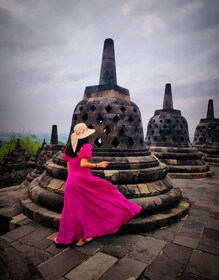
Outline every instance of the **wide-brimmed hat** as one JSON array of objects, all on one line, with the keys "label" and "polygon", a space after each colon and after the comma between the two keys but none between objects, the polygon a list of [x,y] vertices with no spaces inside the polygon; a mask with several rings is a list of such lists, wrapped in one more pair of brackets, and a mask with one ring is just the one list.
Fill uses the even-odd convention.
[{"label": "wide-brimmed hat", "polygon": [[82,139],[87,137],[95,132],[95,129],[92,129],[88,128],[86,124],[84,123],[78,123],[76,126],[75,124],[74,131],[71,135],[71,143],[74,153],[76,150],[77,144],[79,139]]}]

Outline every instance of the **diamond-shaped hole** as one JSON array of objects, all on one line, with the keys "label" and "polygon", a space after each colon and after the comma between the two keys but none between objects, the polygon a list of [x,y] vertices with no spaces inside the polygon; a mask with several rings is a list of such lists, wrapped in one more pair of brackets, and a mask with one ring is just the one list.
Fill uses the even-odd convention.
[{"label": "diamond-shaped hole", "polygon": [[134,144],[134,142],[132,138],[130,137],[129,136],[128,142],[130,146],[133,146]]},{"label": "diamond-shaped hole", "polygon": [[94,143],[97,147],[100,147],[103,143],[103,142],[102,138],[98,136],[95,140]]},{"label": "diamond-shaped hole", "polygon": [[120,109],[123,113],[127,110],[126,109],[123,105]]},{"label": "diamond-shaped hole", "polygon": [[105,134],[107,135],[112,131],[109,125],[107,125],[104,129]]},{"label": "diamond-shaped hole", "polygon": [[137,111],[136,107],[135,109],[134,107],[133,112],[136,113]]},{"label": "diamond-shaped hole", "polygon": [[96,109],[96,108],[93,104],[90,109],[93,113]]},{"label": "diamond-shaped hole", "polygon": [[122,127],[119,131],[119,135],[122,136],[126,135],[125,134],[125,131]]},{"label": "diamond-shaped hole", "polygon": [[132,116],[129,116],[128,120],[131,124],[134,120]]},{"label": "diamond-shaped hole", "polygon": [[120,119],[116,114],[113,118],[114,122],[117,123]]},{"label": "diamond-shaped hole", "polygon": [[83,122],[84,120],[85,122],[88,118],[88,114],[86,113],[82,115]]},{"label": "diamond-shaped hole", "polygon": [[112,142],[113,147],[115,147],[115,148],[120,144],[119,140],[115,137],[113,141]]},{"label": "diamond-shaped hole", "polygon": [[98,123],[102,123],[103,121],[103,117],[100,115],[102,114],[98,114],[97,121]]},{"label": "diamond-shaped hole", "polygon": [[83,110],[83,106],[80,106],[79,109],[81,112]]},{"label": "diamond-shaped hole", "polygon": [[112,109],[113,108],[109,105],[108,104],[105,108],[107,112],[110,112]]}]

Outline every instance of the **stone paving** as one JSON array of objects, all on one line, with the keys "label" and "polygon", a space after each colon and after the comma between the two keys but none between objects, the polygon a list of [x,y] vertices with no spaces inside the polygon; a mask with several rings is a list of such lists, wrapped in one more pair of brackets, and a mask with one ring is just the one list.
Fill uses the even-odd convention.
[{"label": "stone paving", "polygon": [[[140,234],[118,235],[113,235],[95,238],[93,242],[79,248],[74,244],[70,247],[58,248],[54,245],[53,240],[57,233],[55,230],[41,226],[26,218],[20,211],[18,204],[19,198],[24,196],[25,190],[17,186],[0,190],[0,227],[1,232],[0,241],[0,279],[6,280],[10,279],[17,280],[24,279],[39,280],[43,279],[50,280],[135,280],[176,280],[219,280],[219,166],[215,167],[210,167],[215,173],[214,177],[198,179],[173,179],[183,192],[184,196],[189,198],[191,203],[191,209],[188,215],[178,222],[166,227],[150,232],[144,232]],[[8,231],[6,226],[8,221]]]}]

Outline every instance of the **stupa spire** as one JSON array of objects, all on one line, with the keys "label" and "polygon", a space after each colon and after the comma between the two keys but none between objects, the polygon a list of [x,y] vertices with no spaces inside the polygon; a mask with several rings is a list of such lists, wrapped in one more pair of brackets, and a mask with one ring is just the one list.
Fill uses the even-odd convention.
[{"label": "stupa spire", "polygon": [[99,83],[100,85],[107,84],[117,84],[116,70],[115,55],[114,48],[114,44],[113,40],[108,38],[104,42],[103,52],[102,59],[100,77]]},{"label": "stupa spire", "polygon": [[171,84],[169,83],[167,83],[165,87],[165,91],[163,105],[163,109],[169,110],[167,109],[173,109],[172,93]]},{"label": "stupa spire", "polygon": [[213,101],[211,98],[208,102],[207,117],[207,119],[214,119],[214,110]]},{"label": "stupa spire", "polygon": [[52,130],[50,144],[54,144],[57,145],[58,143],[58,136],[57,129],[57,125],[52,125]]}]

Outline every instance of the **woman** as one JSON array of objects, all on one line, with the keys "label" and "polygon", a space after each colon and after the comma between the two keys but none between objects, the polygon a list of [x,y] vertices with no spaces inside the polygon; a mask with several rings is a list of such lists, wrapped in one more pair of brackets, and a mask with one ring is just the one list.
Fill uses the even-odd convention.
[{"label": "woman", "polygon": [[96,129],[90,129],[83,123],[79,123],[74,128],[74,133],[71,134],[71,143],[67,144],[65,151],[65,160],[67,161],[68,177],[65,185],[64,198],[64,205],[61,217],[58,236],[54,239],[55,245],[70,245],[73,241],[78,240],[76,244],[78,246],[82,246],[92,241],[92,238],[109,234],[116,233],[123,224],[135,216],[141,211],[141,207],[134,203],[128,200],[118,191],[116,187],[106,180],[93,175],[90,170],[93,168],[107,168],[108,162],[104,161],[97,164],[90,162],[92,151],[92,145],[88,143],[88,136],[94,133]]}]

